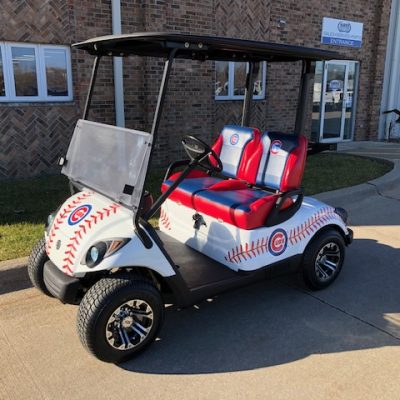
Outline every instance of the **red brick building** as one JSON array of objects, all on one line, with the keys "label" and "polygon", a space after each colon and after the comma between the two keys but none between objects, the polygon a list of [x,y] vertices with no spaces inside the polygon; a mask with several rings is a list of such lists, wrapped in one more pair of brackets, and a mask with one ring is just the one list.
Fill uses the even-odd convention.
[{"label": "red brick building", "polygon": [[[317,81],[323,77],[317,75],[307,134],[320,135],[320,100],[324,97],[326,101],[346,101],[351,108],[350,120],[344,122],[346,132],[339,138],[361,140],[378,139],[378,135],[391,11],[395,8],[390,0],[363,1],[313,0],[302,2],[290,0],[212,0],[183,1],[177,0],[122,0],[120,4],[122,17],[121,26],[123,34],[138,31],[169,31],[234,37],[325,48],[338,51],[359,63],[346,66],[347,77],[352,76],[347,98],[340,94],[342,89],[337,75],[341,73],[341,63],[332,66],[332,76],[328,84],[338,93],[320,93],[325,84]],[[60,154],[64,154],[77,119],[81,116],[90,74],[92,58],[83,52],[67,48],[71,43],[112,33],[112,13],[111,0],[29,0],[3,0],[1,4],[0,23],[0,178],[24,177],[57,171],[55,163]],[[239,122],[242,104],[240,100],[243,69],[209,63],[204,64],[178,61],[175,65],[160,131],[160,140],[155,161],[162,166],[181,154],[180,137],[186,134],[198,134],[210,142],[225,123]],[[252,124],[262,129],[288,131],[293,130],[300,68],[298,64],[260,66],[258,77],[259,100],[255,102]],[[124,109],[126,126],[149,131],[158,89],[162,60],[125,58],[123,71],[125,104]],[[324,17],[363,22],[363,36],[361,49],[321,44],[322,21]],[[90,118],[101,122],[115,123],[112,59],[102,61],[98,79],[99,86],[93,97],[93,111]],[[320,65],[316,75],[322,71]]]}]

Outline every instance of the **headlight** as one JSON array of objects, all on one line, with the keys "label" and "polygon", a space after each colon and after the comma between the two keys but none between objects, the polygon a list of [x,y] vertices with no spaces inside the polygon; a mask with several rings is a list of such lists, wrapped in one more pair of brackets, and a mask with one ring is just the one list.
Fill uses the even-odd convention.
[{"label": "headlight", "polygon": [[53,212],[48,215],[45,225],[45,229],[48,234],[52,226],[56,216],[61,207],[62,206],[59,206],[56,211]]},{"label": "headlight", "polygon": [[92,268],[99,264],[103,259],[111,255],[128,243],[130,239],[112,239],[114,240],[109,240],[96,243],[88,249],[85,259],[85,264],[90,268]]},{"label": "headlight", "polygon": [[55,220],[56,212],[52,212],[47,218],[46,224],[45,225],[45,229],[48,234],[54,221]]}]

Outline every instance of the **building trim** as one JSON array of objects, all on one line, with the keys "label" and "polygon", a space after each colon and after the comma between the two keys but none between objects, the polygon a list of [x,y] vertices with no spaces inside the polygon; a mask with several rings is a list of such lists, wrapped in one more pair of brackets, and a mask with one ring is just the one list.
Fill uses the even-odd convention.
[{"label": "building trim", "polygon": [[393,116],[389,114],[387,115],[381,114],[386,110],[395,108],[399,108],[400,71],[400,0],[392,0],[391,12],[385,65],[381,107],[380,114],[378,140],[386,140],[388,135],[386,127],[390,125],[389,124]]}]

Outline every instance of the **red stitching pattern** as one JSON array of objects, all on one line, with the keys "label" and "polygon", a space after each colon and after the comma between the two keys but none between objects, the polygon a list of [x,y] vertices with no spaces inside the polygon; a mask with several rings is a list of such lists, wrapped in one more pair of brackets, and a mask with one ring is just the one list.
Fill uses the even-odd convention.
[{"label": "red stitching pattern", "polygon": [[77,247],[85,234],[91,229],[92,225],[96,225],[100,221],[104,220],[104,218],[116,213],[120,205],[115,203],[114,203],[108,207],[104,207],[101,212],[100,210],[93,214],[83,221],[83,223],[78,226],[79,230],[74,231],[74,235],[69,239],[70,243],[66,247],[67,249],[64,253],[65,258],[63,260],[65,264],[64,264],[62,268],[67,271],[71,274],[73,272],[71,268],[75,262]]},{"label": "red stitching pattern", "polygon": [[64,207],[58,214],[53,224],[49,234],[48,240],[46,244],[46,251],[48,255],[53,244],[54,243],[54,239],[56,235],[55,231],[59,229],[59,225],[63,223],[64,221],[73,210],[78,205],[85,199],[91,196],[94,193],[91,191],[89,192],[84,192],[78,196],[71,202]]},{"label": "red stitching pattern", "polygon": [[312,216],[304,223],[295,228],[291,229],[289,235],[289,240],[292,245],[297,243],[303,239],[310,235],[336,216],[334,208],[330,207],[324,207]]},{"label": "red stitching pattern", "polygon": [[161,223],[166,229],[171,230],[171,223],[167,214],[164,210],[165,209],[161,209],[160,216],[160,221]]},{"label": "red stitching pattern", "polygon": [[266,237],[257,240],[256,242],[252,240],[251,244],[245,242],[244,246],[241,244],[235,247],[225,256],[225,260],[235,263],[239,263],[246,260],[251,259],[255,257],[268,251],[267,242],[268,244],[268,238]]}]

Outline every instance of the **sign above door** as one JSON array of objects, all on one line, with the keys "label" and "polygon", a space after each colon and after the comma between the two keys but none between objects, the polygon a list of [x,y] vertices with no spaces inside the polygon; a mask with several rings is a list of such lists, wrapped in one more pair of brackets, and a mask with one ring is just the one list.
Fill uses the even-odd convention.
[{"label": "sign above door", "polygon": [[363,23],[345,20],[324,17],[322,26],[321,43],[326,44],[349,47],[361,48],[362,43],[363,27]]}]

